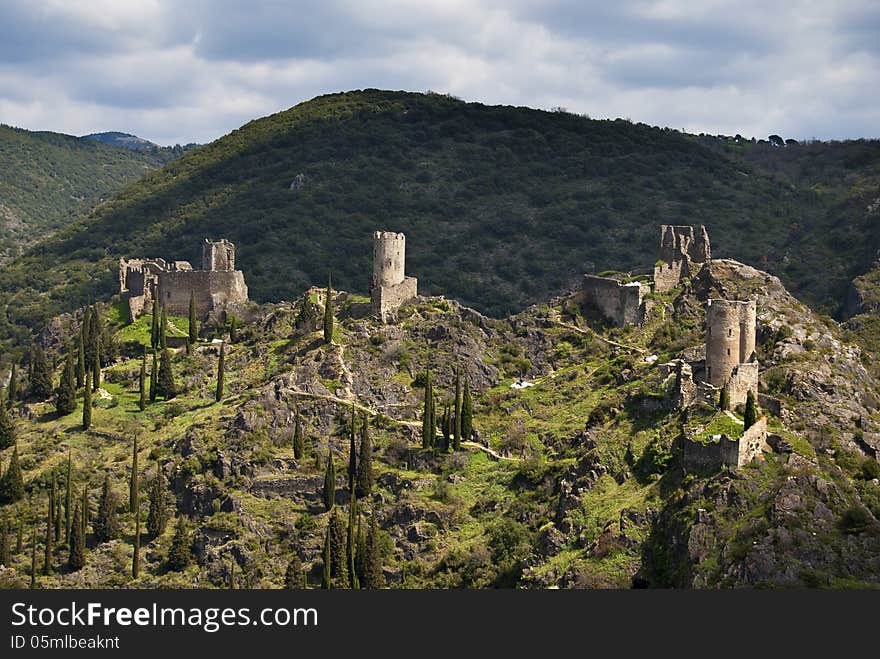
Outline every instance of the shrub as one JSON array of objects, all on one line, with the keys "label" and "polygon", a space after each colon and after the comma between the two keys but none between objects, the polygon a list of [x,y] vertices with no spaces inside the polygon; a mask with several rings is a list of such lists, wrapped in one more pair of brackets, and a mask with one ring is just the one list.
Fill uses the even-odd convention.
[{"label": "shrub", "polygon": [[859,533],[865,530],[870,522],[871,518],[870,512],[864,507],[860,505],[854,505],[847,509],[840,518],[838,525],[842,532],[854,534]]}]

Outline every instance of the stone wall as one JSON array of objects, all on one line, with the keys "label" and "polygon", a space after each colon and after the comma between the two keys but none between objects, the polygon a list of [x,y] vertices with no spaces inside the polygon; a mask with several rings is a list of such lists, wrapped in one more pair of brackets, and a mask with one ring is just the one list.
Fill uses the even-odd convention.
[{"label": "stone wall", "polygon": [[684,441],[682,462],[686,471],[712,471],[720,469],[725,466],[736,468],[747,464],[762,454],[766,445],[767,435],[767,417],[762,417],[738,439],[731,439],[726,435],[721,435],[719,439],[705,443],[688,438]]},{"label": "stone wall", "polygon": [[212,271],[198,270],[194,271],[166,272],[159,275],[158,295],[160,305],[165,305],[169,313],[176,315],[187,315],[191,293],[194,293],[197,314],[202,317],[218,306],[246,303],[248,299],[248,291],[242,271]]},{"label": "stone wall", "polygon": [[202,269],[208,271],[217,271],[230,272],[235,270],[235,248],[234,244],[224,238],[218,241],[211,241],[207,239],[203,245],[203,265]]},{"label": "stone wall", "polygon": [[735,406],[746,402],[748,391],[752,391],[757,397],[758,389],[758,380],[759,366],[757,362],[750,362],[736,365],[727,383],[730,402],[731,406]]},{"label": "stone wall", "polygon": [[636,282],[624,284],[614,279],[589,275],[584,275],[582,290],[582,303],[586,306],[595,308],[603,317],[614,325],[621,326],[641,323],[643,319],[643,298],[650,290],[648,286]]},{"label": "stone wall", "polygon": [[660,292],[668,291],[678,286],[683,278],[693,276],[700,267],[711,260],[711,251],[708,233],[704,225],[693,226],[687,225],[665,225],[661,226],[659,262],[654,269],[654,290]]},{"label": "stone wall", "polygon": [[412,277],[405,277],[402,283],[390,286],[374,286],[371,292],[371,297],[373,313],[379,316],[382,322],[386,322],[392,318],[393,314],[401,305],[413,300],[417,297],[417,279]]}]

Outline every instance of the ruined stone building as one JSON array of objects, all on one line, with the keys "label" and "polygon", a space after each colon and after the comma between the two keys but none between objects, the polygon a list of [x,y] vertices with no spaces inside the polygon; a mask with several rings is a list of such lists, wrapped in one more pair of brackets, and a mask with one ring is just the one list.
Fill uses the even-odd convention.
[{"label": "ruined stone building", "polygon": [[595,309],[607,321],[617,326],[622,326],[641,323],[644,316],[644,297],[651,291],[650,286],[639,282],[624,283],[616,279],[586,274],[583,280],[581,295],[581,301],[583,305]]},{"label": "ruined stone building", "polygon": [[704,442],[691,438],[686,439],[683,448],[683,465],[687,471],[714,470],[726,466],[736,468],[747,464],[763,453],[766,447],[767,433],[767,417],[762,417],[738,438],[732,438],[725,434],[709,437]]},{"label": "ruined stone building", "polygon": [[654,268],[654,291],[661,292],[672,290],[679,285],[682,279],[693,276],[703,265],[711,260],[711,251],[708,233],[704,225],[693,226],[685,225],[665,225],[661,226],[661,237],[659,261]]},{"label": "ruined stone building", "polygon": [[248,291],[242,271],[235,269],[235,245],[227,240],[211,241],[206,239],[203,245],[202,269],[194,270],[188,261],[166,261],[162,258],[140,259],[120,259],[119,266],[120,295],[128,304],[132,320],[151,309],[154,299],[166,307],[169,313],[176,315],[187,315],[189,308],[190,297],[194,294],[197,314],[203,317],[216,308],[232,304],[242,304],[248,301]]},{"label": "ruined stone building", "polygon": [[379,316],[385,323],[401,305],[417,297],[417,278],[405,276],[405,234],[383,231],[375,231],[373,238],[373,276],[370,291],[373,313]]},{"label": "ruined stone building", "polygon": [[758,364],[755,353],[756,337],[756,300],[741,301],[735,300],[709,299],[707,307],[705,382],[719,389],[727,385],[732,406],[745,402],[749,389],[757,396],[758,372]]}]

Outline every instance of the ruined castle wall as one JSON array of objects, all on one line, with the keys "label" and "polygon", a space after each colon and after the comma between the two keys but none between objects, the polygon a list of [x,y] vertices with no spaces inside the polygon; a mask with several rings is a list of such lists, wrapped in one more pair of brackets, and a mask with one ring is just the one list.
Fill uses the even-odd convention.
[{"label": "ruined castle wall", "polygon": [[661,260],[661,263],[655,265],[653,277],[655,286],[654,290],[658,292],[666,292],[675,288],[679,285],[683,275],[682,271],[687,262],[681,261],[667,262]]},{"label": "ruined castle wall", "polygon": [[711,258],[711,252],[708,233],[704,225],[699,225],[695,227],[688,225],[665,225],[661,226],[661,238],[659,258],[661,263],[655,267],[654,272],[655,290],[659,292],[669,291],[678,286],[683,278],[691,276],[699,269],[694,267],[708,262]]},{"label": "ruined castle wall", "polygon": [[217,241],[211,241],[206,239],[203,245],[203,270],[212,271],[230,272],[235,270],[235,248],[234,244],[224,239]]},{"label": "ruined castle wall", "polygon": [[165,305],[170,313],[177,315],[187,315],[191,293],[194,293],[197,314],[203,317],[216,307],[228,304],[239,304],[247,302],[248,292],[242,271],[199,271],[188,271],[168,272],[160,274],[158,292],[160,305]]},{"label": "ruined castle wall", "polygon": [[643,316],[643,297],[649,292],[649,288],[639,283],[625,285],[614,279],[589,275],[584,275],[582,290],[582,300],[585,305],[595,307],[605,319],[618,326],[641,323]]},{"label": "ruined castle wall", "polygon": [[755,422],[751,427],[747,429],[737,442],[737,453],[735,465],[740,466],[747,464],[757,457],[762,454],[767,438],[767,421],[766,417],[762,417]]},{"label": "ruined castle wall", "polygon": [[373,280],[374,286],[388,287],[402,284],[405,279],[405,235],[401,233],[376,231],[374,237]]},{"label": "ruined castle wall", "polygon": [[739,360],[741,363],[750,361],[755,352],[756,342],[756,302],[753,300],[745,304],[741,304],[739,308],[740,322],[740,356]]},{"label": "ruined castle wall", "polygon": [[399,284],[391,286],[378,286],[374,287],[371,293],[371,297],[373,313],[378,314],[383,322],[389,320],[391,316],[401,305],[411,301],[417,297],[417,279],[412,277],[405,277],[403,281]]},{"label": "ruined castle wall", "polygon": [[730,450],[722,448],[722,444],[729,444],[733,443],[723,437],[721,441],[710,442],[705,444],[691,439],[685,439],[683,448],[682,463],[686,471],[715,471],[725,464],[724,460]]},{"label": "ruined castle wall", "polygon": [[751,362],[749,363],[739,364],[734,368],[728,381],[728,389],[731,406],[735,406],[746,402],[748,391],[752,391],[757,397],[758,389],[758,380],[759,366],[757,362]]}]

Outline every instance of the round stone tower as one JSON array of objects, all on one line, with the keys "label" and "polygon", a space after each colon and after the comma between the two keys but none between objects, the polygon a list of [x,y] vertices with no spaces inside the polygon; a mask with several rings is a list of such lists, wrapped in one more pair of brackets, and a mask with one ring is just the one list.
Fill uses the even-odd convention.
[{"label": "round stone tower", "polygon": [[402,283],[405,278],[404,268],[405,260],[405,235],[401,233],[377,231],[374,234],[374,246],[373,277],[375,286],[394,286]]},{"label": "round stone tower", "polygon": [[709,299],[707,310],[706,361],[706,381],[717,387],[722,387],[727,383],[735,367],[740,364],[750,361],[755,348],[756,304],[754,300],[745,301]]}]

